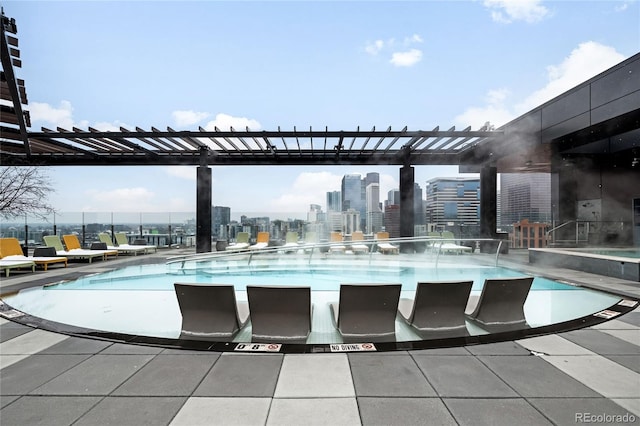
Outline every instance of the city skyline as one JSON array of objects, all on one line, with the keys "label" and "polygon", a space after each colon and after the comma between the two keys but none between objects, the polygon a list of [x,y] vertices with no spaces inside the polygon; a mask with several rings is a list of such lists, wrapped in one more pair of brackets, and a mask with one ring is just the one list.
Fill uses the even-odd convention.
[{"label": "city skyline", "polygon": [[[175,129],[250,128],[254,130],[306,128],[348,130],[392,127],[396,129],[478,128],[488,121],[497,127],[639,51],[637,32],[640,22],[637,2],[513,2],[488,0],[483,2],[188,2],[120,2],[3,2],[5,14],[16,19],[23,66],[16,73],[25,80],[33,130],[78,127],[111,130],[170,126]],[[195,167],[60,167],[48,169],[56,190],[49,201],[60,211],[109,212],[183,212],[195,210]],[[366,167],[339,165],[328,167],[213,167],[213,205],[230,205],[235,212],[305,213],[311,204],[324,205],[326,192],[338,187],[343,174],[380,172],[380,194],[398,187],[399,167]],[[416,182],[423,186],[430,178],[457,176],[457,166],[436,167],[416,166]]]}]

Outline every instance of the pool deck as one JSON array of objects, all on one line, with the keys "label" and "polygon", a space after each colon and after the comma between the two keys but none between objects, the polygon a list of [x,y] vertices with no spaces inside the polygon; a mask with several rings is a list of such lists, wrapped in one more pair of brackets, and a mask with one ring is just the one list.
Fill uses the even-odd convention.
[{"label": "pool deck", "polygon": [[[409,425],[413,424],[456,425],[513,425],[640,424],[640,308],[592,328],[509,342],[445,349],[375,353],[325,354],[238,354],[172,350],[72,337],[27,327],[0,318],[0,423],[4,425],[308,425]],[[68,268],[54,267],[47,271],[16,273],[0,281],[0,289],[4,294],[66,276],[73,277],[131,264],[162,262],[166,256],[179,254],[176,250],[161,250],[157,253],[88,264],[70,263]],[[500,266],[516,265],[522,270],[640,297],[640,283],[553,267],[538,268],[528,264],[527,252],[513,251],[501,257]]]}]

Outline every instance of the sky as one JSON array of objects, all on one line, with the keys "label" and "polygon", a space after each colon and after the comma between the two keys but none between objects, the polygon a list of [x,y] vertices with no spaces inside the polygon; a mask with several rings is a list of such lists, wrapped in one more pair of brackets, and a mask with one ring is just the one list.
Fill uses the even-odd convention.
[{"label": "sky", "polygon": [[[305,129],[354,130],[360,128],[424,130],[472,127],[475,131],[487,122],[499,127],[640,51],[640,6],[637,1],[587,1],[497,0],[453,1],[205,1],[181,2],[165,1],[70,1],[2,1],[5,14],[16,19],[23,67],[16,72],[26,83],[33,132],[45,128],[118,130],[124,128],[192,130],[249,126],[250,130]],[[47,168],[55,190],[47,201],[61,212],[195,212],[196,184],[195,167],[67,167]],[[273,166],[245,167],[214,166],[212,193],[213,204],[231,207],[233,217],[241,213],[303,218],[311,203],[326,207],[326,192],[339,190],[343,174],[380,172],[381,199],[399,186],[399,167],[346,166],[316,167]],[[415,180],[423,189],[428,178],[458,176],[458,166],[415,166]]]}]

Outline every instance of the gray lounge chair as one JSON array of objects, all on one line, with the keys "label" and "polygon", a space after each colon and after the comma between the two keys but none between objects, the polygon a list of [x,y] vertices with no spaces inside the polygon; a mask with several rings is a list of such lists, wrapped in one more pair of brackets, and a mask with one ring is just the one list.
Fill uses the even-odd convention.
[{"label": "gray lounge chair", "polygon": [[305,343],[311,330],[311,326],[313,307],[311,303],[311,292],[310,287],[272,286],[247,286],[247,295],[249,304],[252,332],[252,342],[272,342],[295,343]]},{"label": "gray lounge chair", "polygon": [[248,320],[248,307],[246,302],[236,302],[235,291],[233,285],[206,285],[179,283],[175,283],[174,287],[182,315],[181,339],[220,341],[231,341]]},{"label": "gray lounge chair", "polygon": [[529,328],[524,315],[524,305],[533,281],[533,277],[486,279],[482,291],[472,312],[467,314],[467,318],[486,330],[492,332],[508,331]]},{"label": "gray lounge chair", "polygon": [[395,341],[395,324],[401,288],[401,284],[342,284],[340,288],[339,303],[330,303],[330,307],[334,324],[341,334],[345,342]]}]

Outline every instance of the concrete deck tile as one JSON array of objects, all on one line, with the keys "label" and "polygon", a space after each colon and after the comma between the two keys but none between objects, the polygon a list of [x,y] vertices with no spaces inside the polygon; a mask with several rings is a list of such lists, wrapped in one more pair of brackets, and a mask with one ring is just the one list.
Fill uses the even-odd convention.
[{"label": "concrete deck tile", "polygon": [[27,425],[32,426],[40,425],[45,426],[67,426],[73,423],[99,401],[101,397],[58,397],[24,396],[6,407],[2,409],[2,426],[23,426]]},{"label": "concrete deck tile", "polygon": [[273,396],[284,356],[280,354],[262,354],[258,355],[230,354],[223,354],[209,371],[195,391],[193,396],[242,397],[269,397]]},{"label": "concrete deck tile", "polygon": [[640,308],[636,308],[635,310],[624,315],[619,317],[618,320],[635,326],[640,328]]},{"label": "concrete deck tile", "polygon": [[603,330],[603,332],[619,339],[640,347],[640,329],[636,329],[634,330]]},{"label": "concrete deck tile", "polygon": [[[16,395],[12,395],[14,396],[0,396],[0,409],[3,408],[20,397],[21,396]],[[0,414],[0,418],[1,420],[1,416]]]},{"label": "concrete deck tile", "polygon": [[440,348],[421,350],[409,351],[409,355],[433,355],[437,356],[441,355],[464,356],[468,356],[472,354],[464,347],[451,347],[449,348]]},{"label": "concrete deck tile", "polygon": [[[600,324],[594,325],[596,326],[591,327],[592,329],[605,330],[615,330],[619,329],[622,330],[629,329],[633,330],[633,329],[637,330],[640,326],[627,322],[616,319],[613,319]],[[624,318],[625,316],[621,317]]]},{"label": "concrete deck tile", "polygon": [[30,356],[30,355],[26,354],[20,355],[4,355],[0,354],[0,370],[9,366],[16,363],[17,362]]},{"label": "concrete deck tile", "polygon": [[384,398],[358,397],[358,403],[361,419],[363,426],[374,425],[421,425],[428,424],[444,426],[457,424],[445,405],[439,398]]},{"label": "concrete deck tile", "polygon": [[150,354],[153,355],[161,353],[165,348],[149,346],[117,343],[115,343],[104,350],[101,354],[110,355],[146,355]]},{"label": "concrete deck tile", "polygon": [[267,420],[267,426],[275,426],[306,425],[304,426],[324,425],[331,426],[338,425],[342,426],[361,425],[357,402],[355,398],[319,398],[315,399],[274,399]]},{"label": "concrete deck tile", "polygon": [[138,370],[152,359],[153,355],[95,355],[90,358],[36,389],[31,393],[42,395],[108,395]]},{"label": "concrete deck tile", "polygon": [[[634,372],[620,365],[613,361],[598,355],[592,356],[548,356],[540,357],[565,373],[573,377],[583,383],[590,388],[609,398],[640,398],[640,374]],[[537,396],[553,396],[551,395],[534,395]],[[580,396],[578,393],[572,396]]]},{"label": "concrete deck tile", "polygon": [[390,396],[403,397],[436,396],[435,392],[414,361],[412,357],[407,354],[400,356],[386,356],[386,354],[349,354],[348,357],[356,393],[357,396]]},{"label": "concrete deck tile", "polygon": [[438,395],[442,397],[518,397],[516,393],[497,376],[476,358],[472,357],[428,356],[415,356],[414,359],[431,384],[435,389]]},{"label": "concrete deck tile", "polygon": [[519,340],[516,342],[527,349],[540,353],[551,355],[593,355],[593,352],[586,349],[581,346],[576,344],[557,335],[547,335]]},{"label": "concrete deck tile", "polygon": [[513,341],[507,341],[505,342],[493,343],[468,346],[466,348],[471,354],[478,355],[530,355],[530,352]]},{"label": "concrete deck tile", "polygon": [[170,424],[172,426],[200,426],[223,425],[233,426],[264,425],[266,421],[271,403],[271,398],[221,398],[195,397],[187,400]]},{"label": "concrete deck tile", "polygon": [[553,424],[549,421],[524,399],[443,399],[444,402],[460,426],[468,425],[473,426],[512,426],[516,424],[519,426],[524,426],[528,425],[535,426],[551,425]]},{"label": "concrete deck tile", "polygon": [[607,355],[606,358],[615,362],[627,368],[636,373],[640,373],[640,357],[633,355]]},{"label": "concrete deck tile", "polygon": [[31,391],[87,359],[89,355],[32,355],[4,369],[0,370],[0,392],[4,395],[26,395]]},{"label": "concrete deck tile", "polygon": [[186,397],[106,397],[75,423],[74,426],[88,426],[92,425],[99,426],[116,426],[129,425],[144,426],[167,425],[174,417],[186,401]]},{"label": "concrete deck tile", "polygon": [[586,329],[567,332],[560,336],[598,354],[605,355],[605,354],[622,355],[640,355],[640,346],[620,339],[602,331]]},{"label": "concrete deck tile", "polygon": [[114,344],[110,342],[76,337],[70,337],[40,352],[40,354],[96,354]]},{"label": "concrete deck tile", "polygon": [[638,418],[637,422],[640,423],[640,398],[614,398],[610,400],[632,413]]},{"label": "concrete deck tile", "polygon": [[33,328],[12,322],[0,318],[5,322],[0,324],[0,343],[2,343],[12,339],[16,337],[34,330]]},{"label": "concrete deck tile", "polygon": [[292,354],[285,355],[275,392],[275,398],[316,398],[355,397],[355,392],[348,361],[347,354],[314,354],[313,356]]},{"label": "concrete deck tile", "polygon": [[194,355],[190,356],[176,355],[158,355],[145,365],[113,392],[113,395],[122,396],[126,395],[149,396],[190,396],[219,357],[218,353],[208,356]]},{"label": "concrete deck tile", "polygon": [[[484,356],[478,358],[519,394],[524,397],[599,397],[600,395],[573,378],[571,373],[565,374],[545,361],[541,357],[531,356],[527,357],[519,356]],[[567,358],[587,358],[587,356]]]},{"label": "concrete deck tile", "polygon": [[37,329],[34,330],[16,337],[0,344],[0,352],[4,355],[11,355],[34,354],[44,350],[68,338],[68,336]]},{"label": "concrete deck tile", "polygon": [[[606,398],[532,398],[527,401],[535,407],[554,423],[558,425],[574,425],[582,423],[610,424],[621,423],[623,422],[615,422],[587,421],[591,415],[618,415],[622,416],[632,414],[626,409]],[[637,424],[637,422],[631,422],[630,424]]]}]

